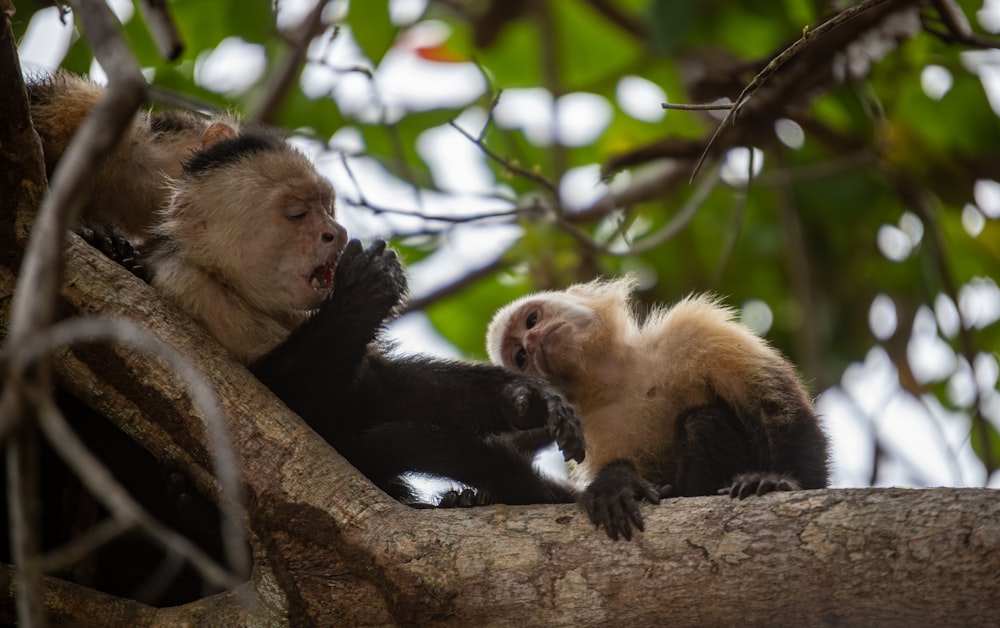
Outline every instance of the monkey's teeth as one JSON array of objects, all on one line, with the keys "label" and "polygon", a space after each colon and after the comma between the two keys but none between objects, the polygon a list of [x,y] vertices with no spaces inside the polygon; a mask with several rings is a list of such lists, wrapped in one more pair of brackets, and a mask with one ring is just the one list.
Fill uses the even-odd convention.
[{"label": "monkey's teeth", "polygon": [[311,288],[315,291],[321,291],[325,289],[329,289],[333,283],[334,264],[327,263],[322,266],[316,267],[309,277],[309,283]]}]

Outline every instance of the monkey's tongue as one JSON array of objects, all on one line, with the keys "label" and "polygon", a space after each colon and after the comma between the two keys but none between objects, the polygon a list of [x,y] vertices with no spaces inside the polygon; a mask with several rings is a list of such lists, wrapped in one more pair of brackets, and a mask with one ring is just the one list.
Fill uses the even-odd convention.
[{"label": "monkey's tongue", "polygon": [[317,291],[332,288],[334,271],[334,264],[329,262],[318,267],[310,274],[309,279],[310,286]]}]

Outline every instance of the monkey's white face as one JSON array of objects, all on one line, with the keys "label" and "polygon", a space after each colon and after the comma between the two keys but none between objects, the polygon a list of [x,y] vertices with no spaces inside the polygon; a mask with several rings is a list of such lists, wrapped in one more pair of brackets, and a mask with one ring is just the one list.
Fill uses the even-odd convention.
[{"label": "monkey's white face", "polygon": [[563,293],[552,293],[542,297],[533,298],[514,306],[504,324],[502,312],[499,319],[503,324],[499,347],[499,357],[502,365],[509,369],[544,378],[562,389],[571,397],[573,385],[585,366],[584,348],[592,343],[592,337],[602,324],[594,311],[577,300]]},{"label": "monkey's white face", "polygon": [[335,267],[347,240],[347,231],[333,219],[333,191],[326,182],[313,181],[305,187],[290,185],[282,190],[278,198],[261,204],[262,215],[246,236],[244,266],[251,271],[246,285],[249,293],[272,303],[275,309],[309,310],[318,307],[334,288],[333,281]]},{"label": "monkey's white face", "polygon": [[329,182],[318,174],[304,156],[291,151],[261,156],[230,178],[241,185],[219,185],[215,176],[200,184],[196,197],[200,206],[189,210],[200,231],[195,237],[200,245],[192,255],[256,308],[278,318],[317,308],[333,289],[334,270],[347,240],[347,231],[334,220],[334,194]]}]

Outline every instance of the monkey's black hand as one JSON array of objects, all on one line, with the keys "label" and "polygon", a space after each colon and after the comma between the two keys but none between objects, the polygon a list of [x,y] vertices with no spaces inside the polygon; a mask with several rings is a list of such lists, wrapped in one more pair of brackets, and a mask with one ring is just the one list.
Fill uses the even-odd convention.
[{"label": "monkey's black hand", "polygon": [[437,506],[439,508],[458,508],[482,506],[489,505],[494,503],[494,498],[488,491],[472,488],[463,488],[461,491],[453,490],[446,492],[442,497]]},{"label": "monkey's black hand", "polygon": [[406,277],[400,261],[394,250],[386,248],[386,242],[376,239],[367,249],[363,249],[359,240],[353,238],[345,248],[338,261],[334,276],[334,289],[329,299],[321,306],[320,311],[331,310],[350,313],[352,319],[370,321],[375,328],[387,318],[406,293]]},{"label": "monkey's black hand", "polygon": [[103,253],[110,259],[114,261],[144,281],[149,282],[147,270],[142,264],[138,253],[122,230],[116,225],[111,224],[105,225],[82,220],[74,231],[89,244]]},{"label": "monkey's black hand", "polygon": [[594,480],[581,495],[580,502],[597,528],[603,526],[611,539],[616,540],[620,537],[630,541],[632,534],[632,526],[641,531],[645,528],[639,508],[639,501],[643,500],[656,504],[671,490],[669,486],[657,487],[639,474],[632,463],[622,460],[610,463],[602,468]]},{"label": "monkey's black hand", "polygon": [[573,407],[563,398],[561,394],[544,381],[531,378],[524,378],[510,384],[505,388],[505,392],[513,405],[517,416],[521,420],[514,422],[514,427],[527,430],[544,424],[552,440],[556,442],[563,454],[565,460],[583,461],[585,454],[585,444],[581,425]]},{"label": "monkey's black hand", "polygon": [[732,485],[728,487],[724,487],[717,492],[721,495],[728,495],[732,498],[743,499],[751,495],[763,495],[770,492],[801,490],[801,485],[792,477],[776,473],[756,472],[740,474],[734,477]]}]

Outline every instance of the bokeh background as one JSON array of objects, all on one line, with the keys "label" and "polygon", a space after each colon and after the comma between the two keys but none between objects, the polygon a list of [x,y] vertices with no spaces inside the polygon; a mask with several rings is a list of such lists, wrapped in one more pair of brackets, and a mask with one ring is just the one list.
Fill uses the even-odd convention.
[{"label": "bokeh background", "polygon": [[[816,30],[825,19],[854,3],[808,0],[547,0],[418,0],[327,2],[319,13],[313,1],[178,0],[170,4],[187,46],[180,60],[160,59],[133,2],[108,2],[121,21],[139,61],[162,102],[199,110],[228,109],[283,129],[336,185],[339,218],[356,238],[390,238],[409,266],[412,308],[389,329],[400,350],[483,360],[485,327],[497,307],[531,290],[559,288],[600,275],[636,274],[643,307],[669,303],[693,291],[714,291],[795,362],[810,387],[832,442],[835,486],[1000,485],[1000,396],[997,389],[1000,340],[1000,117],[1000,1],[884,2],[828,33]],[[18,2],[13,21],[25,74],[35,77],[61,66],[105,81],[68,12],[36,2]],[[710,141],[726,112],[666,110],[660,104],[732,103],[766,64],[805,35],[805,46],[763,81],[731,126]],[[271,80],[298,46],[306,52],[302,72],[276,103]]]}]

